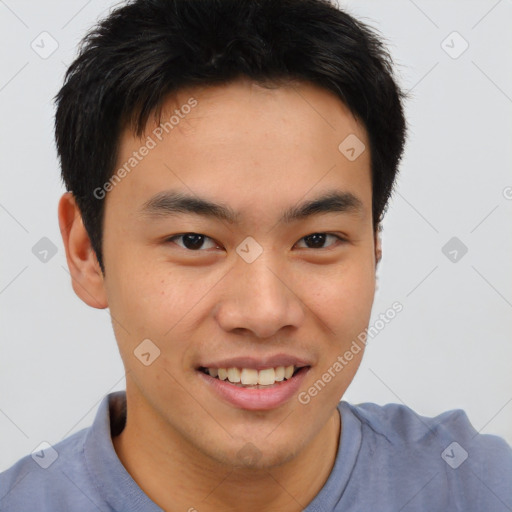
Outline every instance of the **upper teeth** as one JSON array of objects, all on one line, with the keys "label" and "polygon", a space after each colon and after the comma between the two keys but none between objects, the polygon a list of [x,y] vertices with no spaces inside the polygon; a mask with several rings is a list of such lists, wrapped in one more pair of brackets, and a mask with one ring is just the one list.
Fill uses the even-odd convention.
[{"label": "upper teeth", "polygon": [[292,365],[290,366],[281,366],[274,368],[268,368],[261,370],[246,368],[239,369],[234,367],[230,368],[208,368],[207,370],[210,376],[217,377],[222,380],[228,380],[232,383],[240,383],[244,385],[271,385],[282,380],[291,378],[296,368],[296,367]]}]

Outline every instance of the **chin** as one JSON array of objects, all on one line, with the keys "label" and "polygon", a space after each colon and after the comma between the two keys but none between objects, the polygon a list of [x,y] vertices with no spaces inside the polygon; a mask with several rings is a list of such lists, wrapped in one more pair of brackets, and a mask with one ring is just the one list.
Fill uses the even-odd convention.
[{"label": "chin", "polygon": [[282,465],[296,457],[302,446],[298,446],[299,440],[290,440],[284,444],[278,445],[267,442],[263,439],[254,443],[243,440],[238,440],[235,445],[227,447],[222,452],[217,448],[216,452],[208,454],[221,464],[236,468],[240,470],[246,469],[251,470],[268,470]]}]

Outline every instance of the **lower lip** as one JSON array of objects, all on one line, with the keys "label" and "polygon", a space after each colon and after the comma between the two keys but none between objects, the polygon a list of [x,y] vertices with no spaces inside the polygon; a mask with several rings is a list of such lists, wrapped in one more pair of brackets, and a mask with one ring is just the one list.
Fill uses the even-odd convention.
[{"label": "lower lip", "polygon": [[297,372],[292,378],[275,384],[271,387],[265,388],[248,388],[240,387],[210,376],[199,370],[197,371],[199,375],[210,388],[223,400],[238,408],[249,410],[270,410],[280,407],[296,394],[306,376],[309,371],[310,367],[304,367]]}]

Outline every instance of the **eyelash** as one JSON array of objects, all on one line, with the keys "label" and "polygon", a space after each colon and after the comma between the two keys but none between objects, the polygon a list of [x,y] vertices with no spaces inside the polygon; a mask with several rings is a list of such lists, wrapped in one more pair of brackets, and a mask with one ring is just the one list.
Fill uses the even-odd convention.
[{"label": "eyelash", "polygon": [[[165,238],[165,242],[170,242],[175,243],[174,240],[181,238],[187,235],[198,235],[204,237],[205,240],[210,240],[214,241],[213,239],[205,235],[198,233],[190,232],[174,235],[166,239]],[[325,232],[315,232],[301,238],[299,241],[301,241],[313,235],[321,234],[322,235],[332,236],[336,238],[340,243],[346,243],[347,239],[333,233]],[[320,250],[322,249],[327,250],[334,246],[338,244],[331,244],[330,246],[317,248],[314,248],[302,247],[306,249]],[[201,248],[196,250],[189,249],[185,247],[179,246],[180,248],[185,250],[189,252],[203,252],[206,250]]]}]

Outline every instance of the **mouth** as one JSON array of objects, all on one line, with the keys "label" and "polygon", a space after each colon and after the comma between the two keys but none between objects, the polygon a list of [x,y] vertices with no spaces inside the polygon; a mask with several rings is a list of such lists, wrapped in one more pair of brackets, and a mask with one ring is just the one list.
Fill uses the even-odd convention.
[{"label": "mouth", "polygon": [[282,406],[292,398],[297,393],[310,369],[311,365],[286,365],[251,368],[231,365],[227,367],[201,366],[197,368],[197,375],[215,397],[235,408],[249,410],[271,410]]},{"label": "mouth", "polygon": [[235,367],[225,368],[213,368],[199,367],[199,371],[212,378],[217,380],[224,381],[235,386],[250,389],[266,389],[282,382],[285,382],[293,378],[299,372],[309,368],[309,366],[298,366],[291,365],[287,366],[280,366],[267,368],[259,370],[252,368],[239,368]]}]

